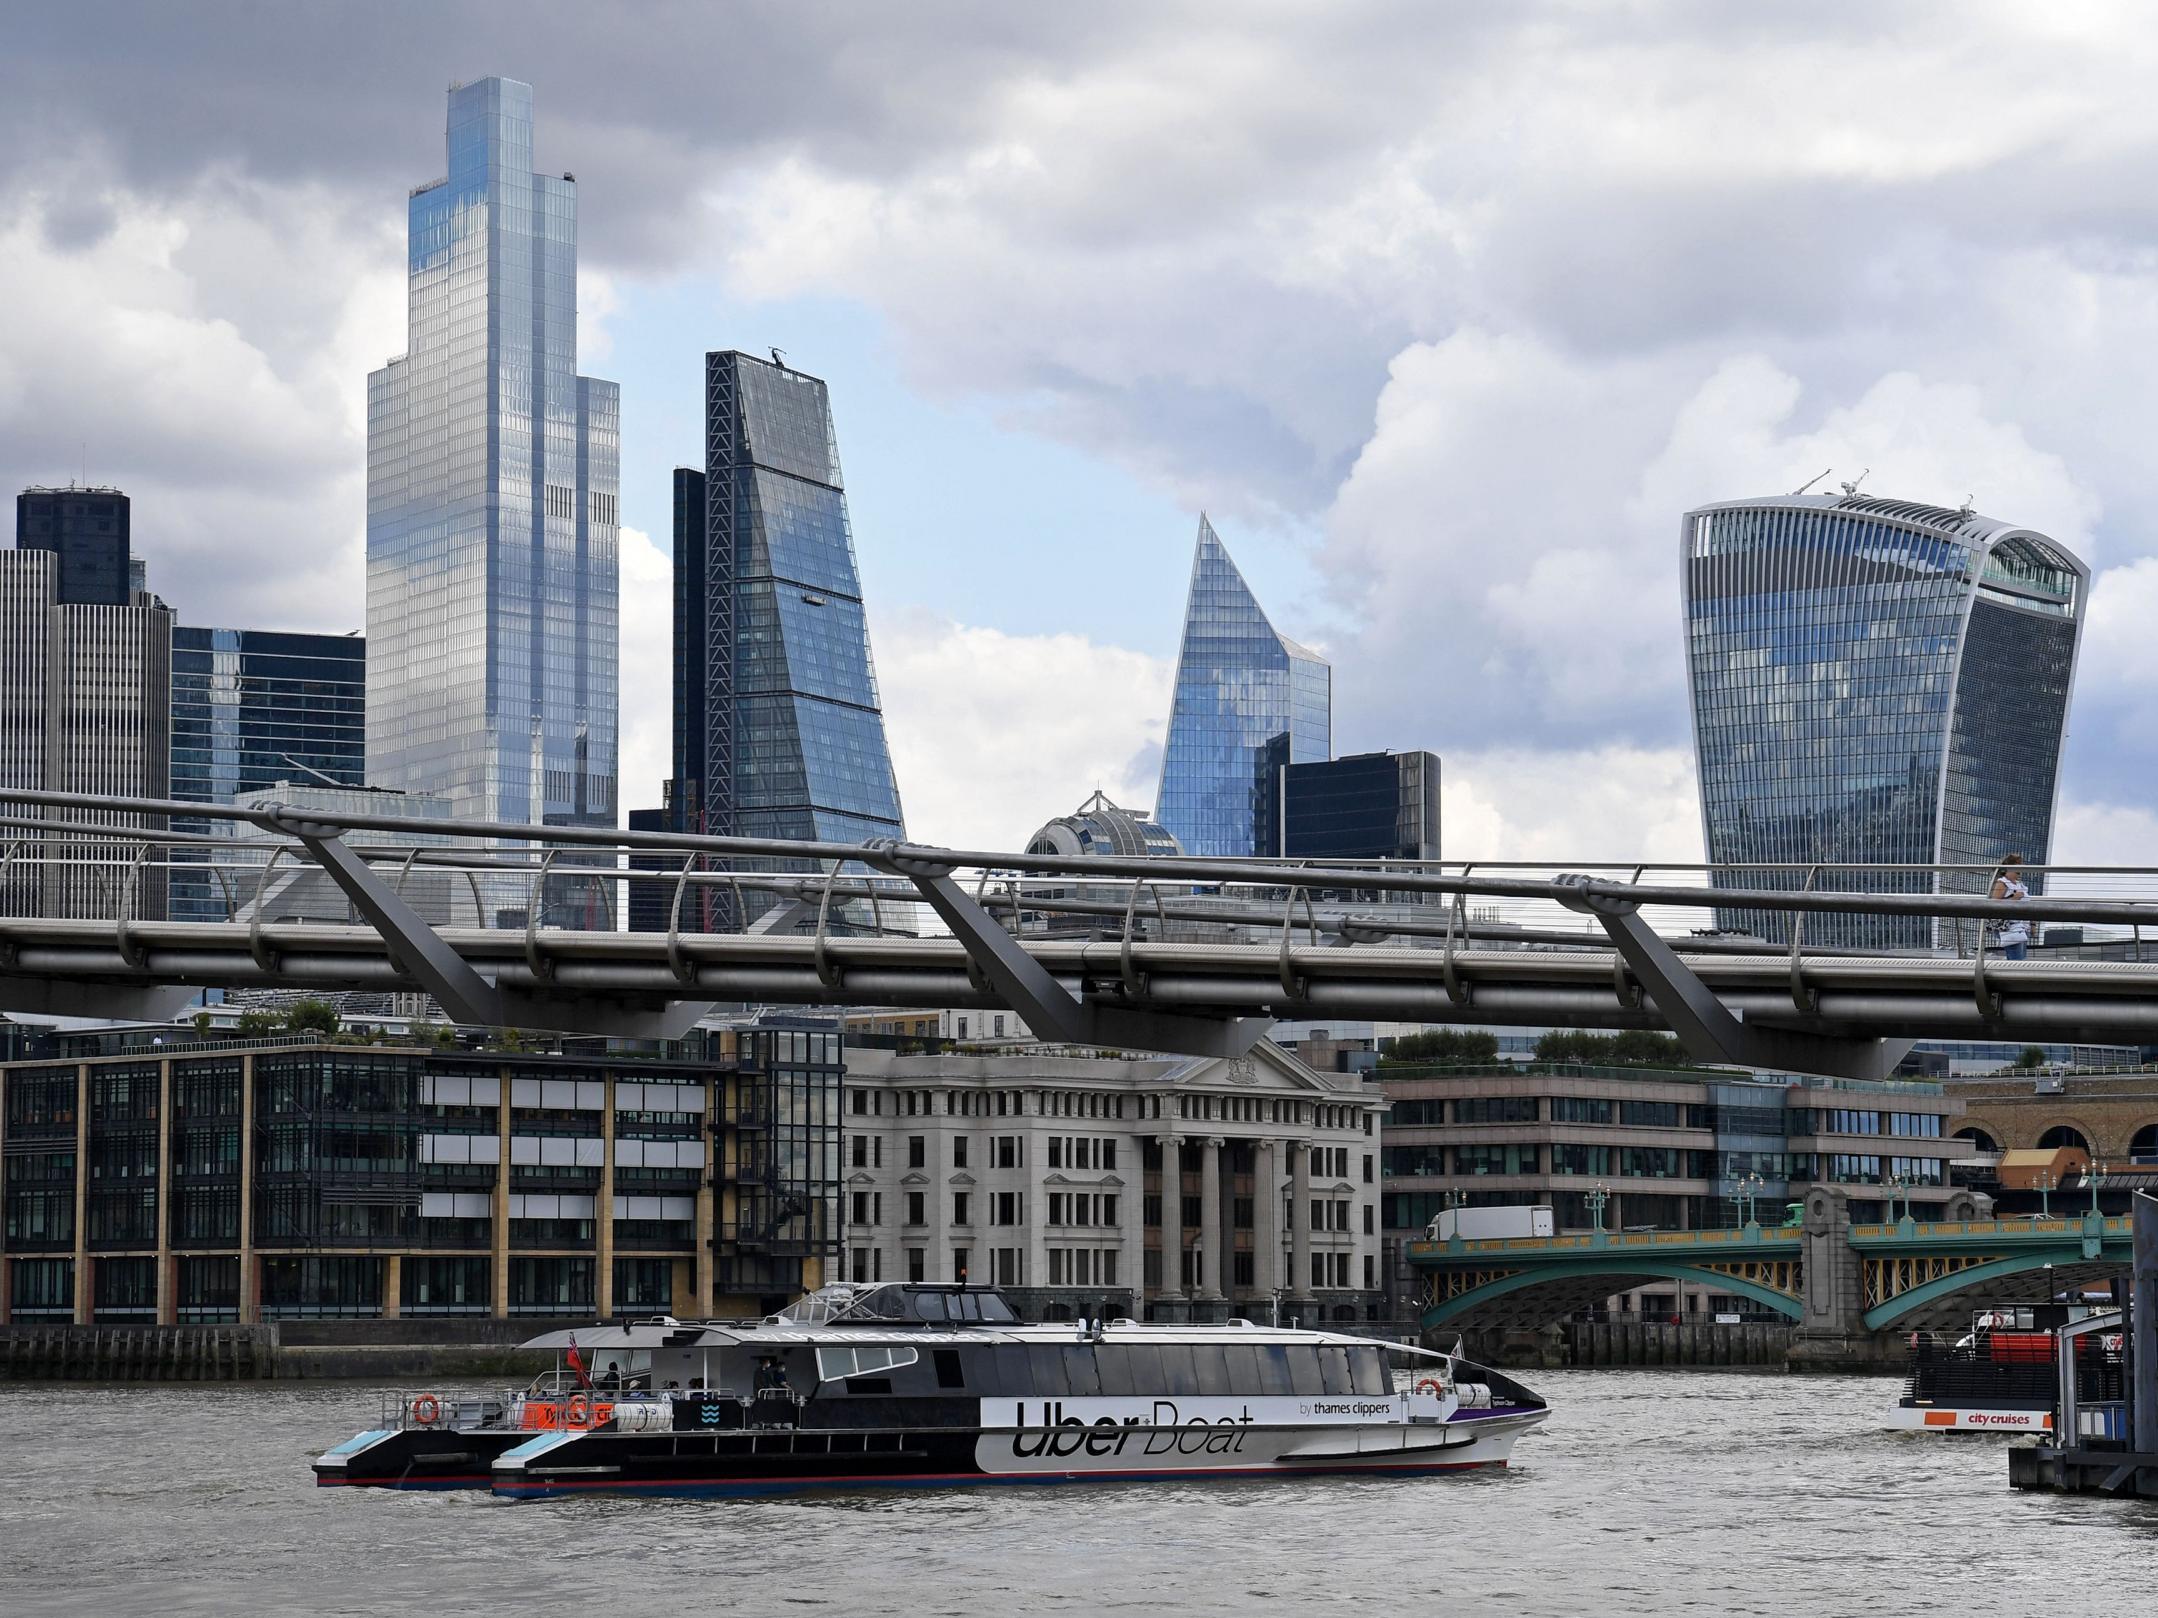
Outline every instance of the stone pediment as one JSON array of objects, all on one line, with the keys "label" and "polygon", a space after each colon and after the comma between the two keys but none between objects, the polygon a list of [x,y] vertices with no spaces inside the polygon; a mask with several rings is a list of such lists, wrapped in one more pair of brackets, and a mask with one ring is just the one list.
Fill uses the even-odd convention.
[{"label": "stone pediment", "polygon": [[902,1176],[899,1183],[903,1186],[911,1186],[926,1185],[932,1183],[932,1177],[924,1170],[911,1170]]},{"label": "stone pediment", "polygon": [[962,1187],[971,1187],[978,1184],[971,1174],[963,1170],[954,1173],[949,1178],[946,1184]]},{"label": "stone pediment", "polygon": [[851,1186],[861,1186],[868,1187],[873,1186],[877,1183],[873,1174],[865,1170],[858,1170],[848,1177],[847,1184]]},{"label": "stone pediment", "polygon": [[1121,1189],[1126,1183],[1116,1174],[1108,1173],[1099,1178],[1073,1179],[1067,1171],[1057,1170],[1044,1175],[1041,1183],[1047,1186],[1069,1187],[1094,1190]]}]

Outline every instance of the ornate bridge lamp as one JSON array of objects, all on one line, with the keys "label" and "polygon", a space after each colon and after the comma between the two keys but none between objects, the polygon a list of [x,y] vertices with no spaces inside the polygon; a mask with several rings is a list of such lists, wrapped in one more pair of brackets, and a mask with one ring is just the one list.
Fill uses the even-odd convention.
[{"label": "ornate bridge lamp", "polygon": [[1607,1184],[1599,1182],[1584,1197],[1592,1216],[1595,1238],[1601,1240],[1605,1234],[1603,1215],[1611,1195]]},{"label": "ornate bridge lamp", "polygon": [[2054,1178],[2050,1170],[2041,1170],[2034,1177],[2034,1182],[2041,1195],[2041,1220],[2050,1219],[2050,1191],[2054,1185]]},{"label": "ornate bridge lamp", "polygon": [[1766,1182],[1757,1171],[1749,1173],[1739,1184],[1738,1195],[1741,1206],[1743,1227],[1748,1231],[1758,1233],[1758,1201]]},{"label": "ornate bridge lamp", "polygon": [[1896,1203],[1900,1195],[1904,1203],[1904,1220],[1916,1219],[1910,1196],[1910,1184],[1902,1175],[1892,1175],[1888,1182],[1889,1192],[1889,1220],[1891,1224],[1898,1223],[1896,1212]]}]

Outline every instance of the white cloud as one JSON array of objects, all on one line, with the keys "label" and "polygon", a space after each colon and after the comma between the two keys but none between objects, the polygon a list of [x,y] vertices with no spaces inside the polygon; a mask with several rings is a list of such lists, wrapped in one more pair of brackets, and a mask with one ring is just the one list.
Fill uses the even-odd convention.
[{"label": "white cloud", "polygon": [[1448,860],[1536,861],[1562,865],[1636,861],[1697,862],[1704,856],[1691,750],[1610,747],[1568,752],[1507,748],[1446,755],[1442,764],[1442,851]]},{"label": "white cloud", "polygon": [[1173,670],[1167,661],[1074,635],[1016,636],[918,611],[876,621],[873,634],[881,696],[910,839],[953,848],[1013,850],[1047,820],[1071,811],[1097,787],[1126,807],[1151,808]]}]

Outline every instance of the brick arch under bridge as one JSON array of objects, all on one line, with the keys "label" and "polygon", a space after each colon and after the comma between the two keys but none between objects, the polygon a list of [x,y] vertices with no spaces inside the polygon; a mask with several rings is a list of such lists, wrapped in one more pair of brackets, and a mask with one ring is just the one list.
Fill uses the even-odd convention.
[{"label": "brick arch under bridge", "polygon": [[1963,1116],[1949,1120],[1952,1134],[1973,1128],[1982,1130],[2002,1149],[2033,1149],[2048,1130],[2061,1125],[2076,1129],[2090,1144],[2096,1158],[2114,1161],[2127,1159],[2131,1140],[2144,1128],[2158,1126],[2158,1074],[2152,1074],[2150,1099],[2140,1097],[2087,1101],[2082,1098],[2058,1098],[2063,1104],[2049,1107],[2031,1104],[2031,1099],[1974,1098],[1968,1101]]}]

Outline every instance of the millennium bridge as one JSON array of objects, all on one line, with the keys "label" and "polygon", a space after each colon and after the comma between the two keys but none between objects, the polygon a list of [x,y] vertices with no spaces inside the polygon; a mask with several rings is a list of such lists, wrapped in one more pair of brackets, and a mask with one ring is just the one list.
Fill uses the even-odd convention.
[{"label": "millennium bridge", "polygon": [[[1500,1026],[1669,1029],[1699,1061],[1858,1078],[1885,1077],[1918,1038],[2158,1043],[2158,959],[2141,960],[2143,929],[2158,925],[2158,898],[2119,897],[2154,874],[2044,869],[2046,892],[2013,906],[1983,897],[1986,872],[1946,867],[1789,868],[1632,866],[1564,870],[1455,862],[1361,865],[962,851],[889,841],[848,843],[482,822],[0,790],[0,1010],[95,1017],[169,1017],[202,987],[396,991],[429,995],[454,1022],[653,1038],[678,1036],[717,1004],[1011,1009],[1044,1040],[1199,1054],[1238,1055],[1278,1019],[1375,1019]],[[2009,918],[2109,928],[2135,948],[2120,960],[2002,960],[1986,927]],[[1940,947],[1903,952],[1821,949],[1803,943],[1809,916],[1889,916],[1928,929]],[[156,896],[179,870],[215,877],[225,920],[161,920]],[[635,932],[554,924],[562,917],[613,920],[619,886],[658,887],[666,929]],[[279,919],[281,897],[301,873],[343,894],[342,922]],[[472,926],[421,917],[408,885],[426,876],[470,887]],[[1789,915],[1789,944],[1703,934],[1718,910]],[[230,836],[169,831],[174,817],[226,823]]]}]

